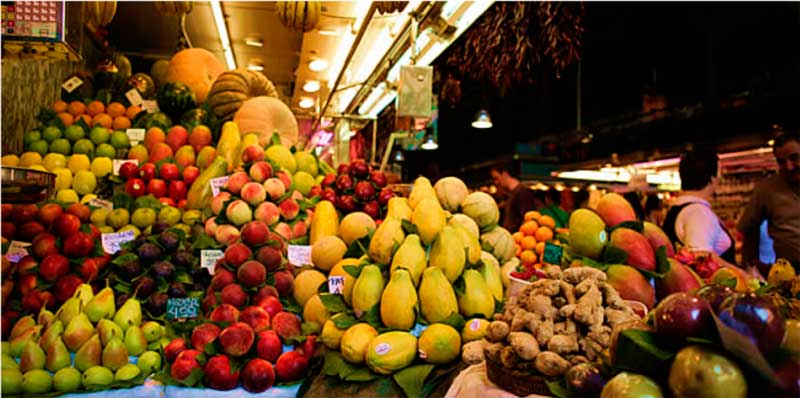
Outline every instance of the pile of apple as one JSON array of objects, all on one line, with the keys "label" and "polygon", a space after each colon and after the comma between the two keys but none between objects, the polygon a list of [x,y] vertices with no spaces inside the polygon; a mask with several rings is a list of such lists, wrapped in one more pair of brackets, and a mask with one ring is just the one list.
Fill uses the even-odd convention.
[{"label": "pile of apple", "polygon": [[320,196],[322,200],[327,200],[334,204],[338,211],[343,215],[358,211],[363,211],[375,220],[381,220],[386,213],[387,202],[396,195],[391,189],[387,188],[387,178],[383,172],[374,170],[365,160],[359,159],[347,164],[340,164],[336,173],[330,173],[325,176],[320,186],[312,189],[310,196]]}]

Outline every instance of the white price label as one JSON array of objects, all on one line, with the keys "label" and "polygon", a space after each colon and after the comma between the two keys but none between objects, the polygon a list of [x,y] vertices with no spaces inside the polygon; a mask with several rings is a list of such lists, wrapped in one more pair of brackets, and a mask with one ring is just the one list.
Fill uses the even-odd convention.
[{"label": "white price label", "polygon": [[470,322],[469,327],[471,331],[478,331],[480,327],[481,324],[480,319],[476,319],[478,318],[474,319]]},{"label": "white price label", "polygon": [[153,100],[144,100],[142,103],[142,109],[149,113],[154,113],[159,112],[159,109],[157,101]]},{"label": "white price label", "polygon": [[113,159],[112,163],[113,171],[113,175],[119,175],[119,170],[122,165],[126,163],[133,163],[137,165],[138,165],[138,160],[136,159]]},{"label": "white price label", "polygon": [[141,95],[137,89],[134,88],[130,90],[125,94],[126,97],[133,106],[141,106],[143,102],[143,97],[142,99]]},{"label": "white price label", "polygon": [[120,250],[121,245],[129,241],[135,240],[134,231],[130,230],[122,232],[101,234],[101,238],[102,244],[104,251],[108,254],[114,254]]},{"label": "white price label", "polygon": [[28,255],[27,247],[31,246],[31,243],[12,240],[6,253],[6,257],[10,262],[15,263],[19,262],[22,258]]},{"label": "white price label", "polygon": [[88,204],[91,206],[93,206],[107,209],[109,211],[113,211],[113,203],[109,201],[97,198],[94,198],[90,200]]},{"label": "white price label", "polygon": [[83,84],[83,80],[77,76],[73,76],[73,77],[69,79],[62,84],[62,88],[69,93],[71,93]]},{"label": "white price label", "polygon": [[379,343],[375,348],[375,353],[379,355],[383,355],[391,351],[391,346],[387,343]]},{"label": "white price label", "polygon": [[205,249],[201,251],[201,267],[208,269],[210,274],[213,275],[215,271],[216,264],[218,260],[224,257],[224,252],[221,250]]},{"label": "white price label", "polygon": [[344,285],[345,277],[343,276],[330,276],[328,280],[328,289],[329,293],[334,294],[342,294],[344,289]]},{"label": "white price label", "polygon": [[130,128],[126,130],[127,137],[128,135],[130,142],[131,140],[131,145],[137,145],[139,142],[144,140],[145,136],[145,129],[137,128]]},{"label": "white price label", "polygon": [[222,188],[227,184],[229,177],[230,176],[224,176],[215,178],[209,180],[209,183],[211,187],[213,197],[217,196],[220,192],[221,188]]},{"label": "white price label", "polygon": [[287,256],[290,263],[296,266],[308,265],[312,264],[311,259],[311,246],[307,245],[288,245],[288,251]]}]

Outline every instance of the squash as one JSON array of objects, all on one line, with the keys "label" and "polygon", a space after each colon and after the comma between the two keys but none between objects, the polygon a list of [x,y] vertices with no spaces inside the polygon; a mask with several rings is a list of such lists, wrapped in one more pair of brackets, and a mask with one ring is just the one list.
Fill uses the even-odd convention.
[{"label": "squash", "polygon": [[155,84],[152,78],[146,74],[142,73],[135,73],[128,81],[128,90],[135,88],[141,95],[145,99],[151,97],[155,92]]},{"label": "squash", "polygon": [[95,27],[107,26],[113,19],[115,15],[117,6],[117,1],[89,1],[85,3],[86,9],[88,13],[88,22]]},{"label": "squash", "polygon": [[312,31],[316,26],[320,18],[321,6],[319,1],[278,1],[276,5],[278,11],[278,15],[282,23],[287,27],[291,29],[306,32]]},{"label": "squash", "polygon": [[503,227],[497,226],[490,231],[485,233],[480,236],[480,240],[482,247],[482,249],[490,253],[501,262],[505,262],[511,259],[515,254],[514,240],[510,232]]},{"label": "squash", "polygon": [[198,103],[203,103],[206,99],[208,91],[216,78],[226,70],[221,61],[213,54],[205,49],[197,48],[190,48],[179,52],[170,60],[166,75],[166,82],[182,82],[189,86],[194,93]]},{"label": "squash", "polygon": [[444,209],[453,212],[457,211],[461,204],[469,193],[468,189],[463,181],[456,177],[446,177],[437,181],[433,188],[434,188],[438,199]]},{"label": "squash", "polygon": [[172,16],[176,15],[187,14],[192,11],[192,1],[155,1],[154,5],[159,12],[161,14],[165,16]]},{"label": "squash", "polygon": [[144,128],[146,131],[153,127],[158,127],[167,132],[172,125],[172,121],[170,117],[164,113],[160,112],[151,113],[147,112],[139,112],[132,122],[132,125],[137,128]]},{"label": "squash", "polygon": [[275,98],[260,96],[245,101],[235,115],[233,120],[237,123],[242,134],[255,133],[259,136],[259,144],[263,147],[270,145],[272,134],[278,132],[282,146],[290,148],[298,141],[298,125],[294,115],[287,105]]},{"label": "squash", "polygon": [[157,99],[159,108],[161,111],[174,118],[180,117],[187,111],[196,107],[196,103],[195,96],[191,89],[186,84],[179,82],[171,82],[161,87],[159,91]]},{"label": "squash", "polygon": [[209,126],[211,123],[210,114],[203,108],[194,108],[186,112],[180,117],[179,124],[186,128],[189,132],[196,126],[201,125]]},{"label": "squash", "polygon": [[227,120],[233,117],[244,101],[252,97],[263,96],[278,98],[278,94],[273,84],[262,74],[257,72],[241,69],[229,71],[223,73],[217,77],[208,94],[207,103],[215,116],[222,120]]},{"label": "squash", "polygon": [[474,220],[478,225],[482,231],[486,231],[494,227],[499,222],[499,210],[496,202],[491,196],[483,192],[473,192],[467,196],[461,204],[462,212]]}]

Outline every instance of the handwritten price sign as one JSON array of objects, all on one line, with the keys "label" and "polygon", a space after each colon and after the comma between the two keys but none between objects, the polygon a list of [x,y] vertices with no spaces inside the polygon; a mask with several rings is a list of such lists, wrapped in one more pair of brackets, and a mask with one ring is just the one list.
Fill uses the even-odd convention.
[{"label": "handwritten price sign", "polygon": [[200,304],[198,298],[170,298],[167,302],[167,310],[166,315],[167,319],[196,318],[198,315]]}]

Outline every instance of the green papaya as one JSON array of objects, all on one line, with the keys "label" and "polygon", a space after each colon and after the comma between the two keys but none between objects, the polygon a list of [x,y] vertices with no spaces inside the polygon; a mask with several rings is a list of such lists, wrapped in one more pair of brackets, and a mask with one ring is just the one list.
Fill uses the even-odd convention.
[{"label": "green papaya", "polygon": [[452,314],[459,312],[456,296],[451,284],[447,279],[441,269],[437,267],[428,267],[423,274],[418,294],[423,318],[429,323],[433,323],[442,321]]},{"label": "green papaya", "polygon": [[462,239],[454,227],[448,226],[444,226],[431,247],[429,266],[441,268],[448,280],[452,283],[460,276],[465,267],[466,256]]},{"label": "green papaya", "polygon": [[458,296],[459,309],[462,315],[467,317],[476,316],[482,316],[488,319],[493,315],[495,307],[495,301],[484,279],[479,272],[473,269],[464,271],[463,278],[465,286],[464,293]]}]

